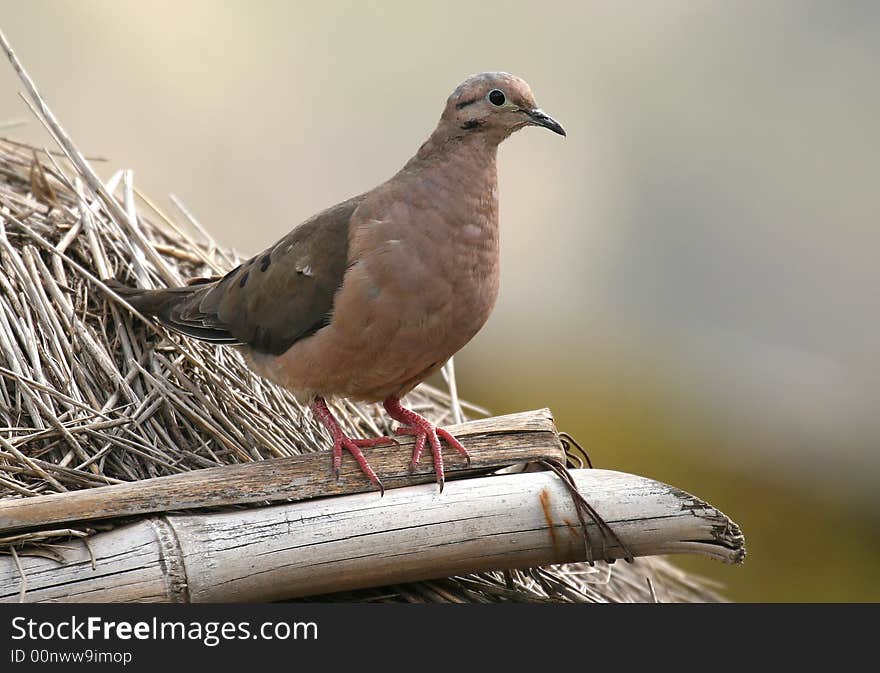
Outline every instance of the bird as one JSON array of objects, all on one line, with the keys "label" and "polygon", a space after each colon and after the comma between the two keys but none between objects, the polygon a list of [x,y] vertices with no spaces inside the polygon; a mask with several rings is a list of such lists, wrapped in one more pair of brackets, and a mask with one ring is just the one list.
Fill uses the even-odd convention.
[{"label": "bird", "polygon": [[333,439],[332,470],[338,480],[344,450],[351,454],[370,482],[384,489],[361,449],[397,441],[393,437],[357,438],[346,434],[326,402],[340,397],[365,402],[381,402],[389,417],[401,424],[395,434],[415,436],[411,470],[419,464],[426,445],[430,448],[437,482],[442,493],[445,477],[441,440],[469,461],[468,452],[456,437],[400,403],[402,398],[471,340],[487,321],[499,292],[499,209],[497,175],[498,144],[523,127],[538,126],[565,137],[563,126],[539,107],[526,80],[505,72],[483,72],[466,78],[449,96],[435,130],[396,174],[373,189],[332,206],[299,224],[286,236],[221,277],[194,280],[185,286],[156,289],[131,288],[114,281],[111,287],[140,314],[181,335],[239,349],[252,371],[292,392],[298,401],[308,406]]}]

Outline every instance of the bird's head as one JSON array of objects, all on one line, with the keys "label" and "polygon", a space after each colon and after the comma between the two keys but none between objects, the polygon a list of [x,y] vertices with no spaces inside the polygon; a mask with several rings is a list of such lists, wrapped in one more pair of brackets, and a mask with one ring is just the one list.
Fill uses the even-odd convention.
[{"label": "bird's head", "polygon": [[440,124],[446,127],[447,134],[457,136],[479,134],[497,143],[525,126],[541,126],[563,136],[567,133],[558,122],[540,109],[529,86],[523,79],[504,72],[488,72],[473,75],[460,84],[449,97]]}]

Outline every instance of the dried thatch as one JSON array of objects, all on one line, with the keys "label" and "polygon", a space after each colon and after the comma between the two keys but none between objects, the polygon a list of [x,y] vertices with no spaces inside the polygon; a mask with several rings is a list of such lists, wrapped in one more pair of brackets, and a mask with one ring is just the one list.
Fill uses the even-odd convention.
[{"label": "dried thatch", "polygon": [[[144,287],[183,283],[188,278],[221,274],[237,263],[237,255],[218,246],[179,203],[181,225],[173,221],[134,188],[132,171],[118,171],[101,184],[50,117],[49,131],[65,140],[57,153],[0,139],[0,498],[17,498],[149,478],[212,466],[265,459],[327,448],[329,438],[287,392],[251,374],[236,351],[174,336],[132,316],[100,280],[113,278]],[[629,564],[576,565],[501,573],[490,573],[320,597],[324,600],[440,602],[571,602],[716,600],[705,585],[658,558]],[[452,395],[423,384],[407,400],[411,406],[439,423],[483,411],[458,401],[451,381]],[[337,416],[354,434],[386,434],[390,428],[376,406],[337,403]],[[0,540],[0,549],[13,554],[45,553],[46,536],[38,533]],[[37,96],[38,118],[45,122],[47,112]]]}]

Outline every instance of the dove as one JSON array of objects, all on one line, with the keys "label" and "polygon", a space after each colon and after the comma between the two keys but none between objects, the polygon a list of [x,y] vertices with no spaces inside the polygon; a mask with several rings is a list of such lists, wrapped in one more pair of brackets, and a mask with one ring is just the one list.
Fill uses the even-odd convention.
[{"label": "dove", "polygon": [[499,291],[499,217],[496,161],[498,144],[523,127],[539,126],[565,137],[565,129],[538,106],[528,84],[521,78],[502,72],[486,72],[469,77],[449,95],[436,129],[394,176],[371,190],[334,205],[304,221],[283,238],[220,278],[200,279],[183,287],[140,289],[114,284],[114,288],[139,313],[184,336],[240,349],[252,371],[292,392],[298,400],[308,406],[333,439],[332,468],[338,479],[344,449],[352,455],[371,482],[383,488],[362,449],[395,441],[392,437],[350,438],[334,417],[326,400],[340,398],[381,403],[390,417],[402,424],[395,433],[415,436],[411,467],[418,465],[426,445],[430,448],[437,481],[442,492],[445,476],[441,440],[469,461],[467,450],[453,435],[401,404],[401,399],[470,341],[489,318]]}]

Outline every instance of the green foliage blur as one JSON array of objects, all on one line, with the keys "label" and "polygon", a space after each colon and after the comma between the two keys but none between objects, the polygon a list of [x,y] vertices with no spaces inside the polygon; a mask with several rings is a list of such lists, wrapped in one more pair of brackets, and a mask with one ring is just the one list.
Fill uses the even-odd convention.
[{"label": "green foliage blur", "polygon": [[877,534],[880,515],[852,502],[844,491],[828,492],[789,481],[777,466],[738,467],[719,457],[719,452],[737,450],[736,443],[686,410],[675,409],[664,399],[664,391],[649,383],[632,391],[597,383],[610,374],[588,366],[573,367],[570,360],[559,358],[555,363],[518,362],[515,367],[498,367],[488,380],[473,371],[487,372],[469,357],[456,358],[459,387],[497,413],[550,406],[559,428],[573,435],[587,449],[595,467],[636,473],[676,485],[703,498],[735,520],[743,528],[747,544],[747,557],[743,566],[733,567],[712,560],[682,555],[673,558],[679,566],[718,583],[720,593],[735,601],[838,602],[880,601],[880,538]]}]

